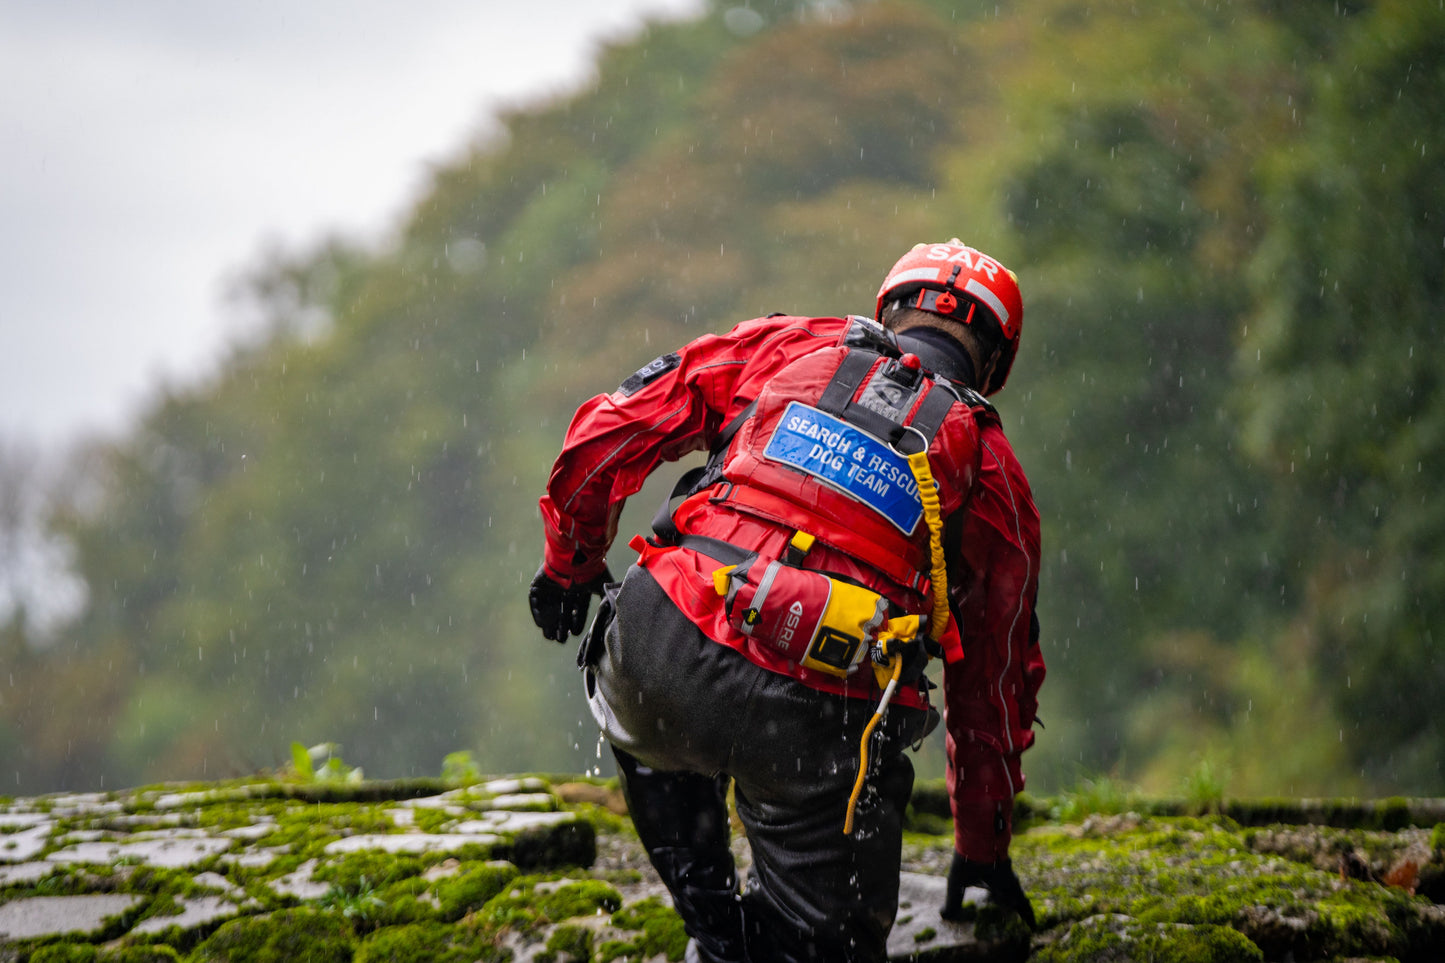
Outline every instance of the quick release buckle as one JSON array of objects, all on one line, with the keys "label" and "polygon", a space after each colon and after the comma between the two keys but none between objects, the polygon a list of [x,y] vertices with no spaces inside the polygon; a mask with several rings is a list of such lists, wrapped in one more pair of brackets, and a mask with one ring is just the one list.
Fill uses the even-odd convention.
[{"label": "quick release buckle", "polygon": [[790,541],[783,560],[791,566],[800,567],[806,556],[813,546],[816,540],[815,536],[800,529],[795,532]]}]

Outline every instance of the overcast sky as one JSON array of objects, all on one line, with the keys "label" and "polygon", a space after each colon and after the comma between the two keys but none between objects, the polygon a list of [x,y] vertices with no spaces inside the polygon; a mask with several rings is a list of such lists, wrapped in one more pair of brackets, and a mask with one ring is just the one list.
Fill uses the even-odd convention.
[{"label": "overcast sky", "polygon": [[501,0],[281,0],[0,0],[0,441],[24,439],[54,450],[85,434],[116,433],[130,423],[159,384],[193,379],[214,363],[239,321],[223,302],[227,284],[270,244],[300,247],[332,231],[377,238],[403,214],[422,185],[429,163],[451,155],[502,108],[575,88],[587,78],[600,41],[635,33],[643,17],[678,17],[699,11],[703,0],[552,0],[544,5]]}]

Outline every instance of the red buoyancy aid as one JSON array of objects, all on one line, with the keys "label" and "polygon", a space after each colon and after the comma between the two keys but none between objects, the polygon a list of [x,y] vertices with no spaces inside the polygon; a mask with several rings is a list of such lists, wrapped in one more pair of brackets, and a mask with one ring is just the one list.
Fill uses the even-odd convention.
[{"label": "red buoyancy aid", "polygon": [[731,439],[721,461],[722,484],[710,490],[709,497],[688,498],[674,518],[680,531],[694,530],[687,516],[721,510],[739,512],[807,533],[882,577],[872,588],[901,602],[896,586],[908,597],[924,591],[930,569],[929,530],[906,454],[926,447],[945,519],[965,506],[977,470],[979,449],[973,393],[930,375],[910,355],[901,358],[866,347],[849,346],[847,332],[837,343],[795,359],[770,378],[756,400],[754,410]]}]

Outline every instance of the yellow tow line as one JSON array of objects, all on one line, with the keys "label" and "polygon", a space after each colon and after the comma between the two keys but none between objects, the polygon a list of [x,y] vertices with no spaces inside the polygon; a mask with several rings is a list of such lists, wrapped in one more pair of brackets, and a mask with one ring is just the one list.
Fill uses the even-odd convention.
[{"label": "yellow tow line", "polygon": [[[865,783],[868,764],[868,744],[874,730],[883,717],[894,694],[901,675],[903,662],[902,655],[891,643],[907,644],[918,634],[918,616],[906,616],[889,621],[878,642],[889,659],[887,666],[873,664],[873,672],[883,692],[876,710],[865,727],[861,740],[859,769],[848,803],[843,830],[844,835],[851,835],[856,807]],[[941,506],[925,450],[907,456],[909,466],[915,478],[930,534],[931,580],[933,607],[928,629],[929,637],[936,642],[946,629],[949,617],[947,580],[942,539]]]}]

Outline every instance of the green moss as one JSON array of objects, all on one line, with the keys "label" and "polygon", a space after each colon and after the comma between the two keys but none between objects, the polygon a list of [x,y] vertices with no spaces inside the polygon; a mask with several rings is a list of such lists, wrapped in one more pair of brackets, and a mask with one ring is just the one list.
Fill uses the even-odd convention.
[{"label": "green moss", "polygon": [[439,833],[444,831],[448,823],[453,822],[455,818],[442,809],[423,807],[414,809],[414,822],[417,828],[424,832],[433,833]]},{"label": "green moss", "polygon": [[444,920],[455,920],[470,912],[480,909],[505,889],[518,875],[518,869],[508,862],[490,861],[466,865],[459,873],[439,880],[435,887],[435,895],[440,904],[439,913]]},{"label": "green moss", "polygon": [[937,931],[932,927],[924,927],[915,933],[914,938],[915,942],[922,943],[932,941],[937,935]]},{"label": "green moss", "polygon": [[546,917],[553,920],[560,920],[601,913],[613,913],[621,907],[622,899],[617,890],[608,884],[589,879],[564,884],[558,888],[541,896],[538,907]]},{"label": "green moss", "polygon": [[179,963],[181,957],[177,950],[164,944],[126,946],[104,954],[100,959],[101,963]]},{"label": "green moss", "polygon": [[535,957],[537,963],[587,963],[591,959],[593,938],[593,932],[584,927],[573,924],[564,924],[554,928],[547,941],[544,952]]},{"label": "green moss", "polygon": [[358,892],[363,888],[375,888],[420,875],[432,864],[441,860],[424,860],[416,857],[378,852],[367,851],[350,854],[321,865],[314,871],[313,876],[316,880],[333,884],[344,891],[352,893]]},{"label": "green moss", "polygon": [[382,853],[365,852],[350,855],[336,862],[319,867],[313,875],[316,880],[333,883],[330,889],[318,902],[318,906],[339,912],[362,932],[380,927],[416,923],[436,918],[440,915],[431,902],[420,899],[431,887],[420,875],[431,865],[443,858],[440,854],[425,858],[399,857]]},{"label": "green moss", "polygon": [[[1406,801],[1227,801],[1220,807],[1229,817],[1184,818],[1185,804],[1137,798],[1118,785],[1090,785],[1066,803],[1078,822],[1021,828],[1018,813],[1027,811],[1037,823],[1057,800],[1016,801],[1015,864],[1042,923],[1037,959],[1155,959],[1171,961],[1362,958],[1445,959],[1445,927],[1422,901],[1371,883],[1341,882],[1333,862],[1342,852],[1357,852],[1379,871],[1399,856],[1406,839],[1368,826],[1399,826],[1410,817]],[[492,852],[481,846],[447,854],[322,853],[328,843],[353,833],[393,830],[386,801],[306,801],[250,783],[215,797],[194,807],[167,811],[164,817],[217,830],[274,819],[272,832],[246,846],[293,849],[265,867],[215,866],[254,899],[253,928],[242,931],[239,919],[223,925],[200,947],[205,932],[155,934],[149,943],[104,949],[52,939],[21,944],[17,960],[66,961],[72,950],[93,963],[200,963],[291,959],[342,960],[461,963],[502,960],[507,929],[522,933],[556,963],[586,953],[596,961],[682,960],[687,940],[680,920],[664,900],[644,900],[618,910],[617,888],[638,882],[637,870],[539,872],[535,866],[571,866],[590,861],[598,831],[632,833],[628,822],[590,804],[572,804],[580,828],[560,837],[537,833],[512,851],[526,866],[487,864]],[[34,883],[6,886],[0,898],[124,891],[147,899],[107,928],[107,940],[142,918],[165,913],[198,892],[192,870],[129,865],[117,868],[65,867]],[[265,885],[311,859],[320,860],[314,876],[333,887],[326,897],[296,909],[296,899],[277,895]],[[972,911],[977,934],[987,941],[1009,943],[1020,936],[1016,917],[986,906]],[[909,859],[925,856],[931,865],[944,865],[952,847],[947,835],[908,834]],[[130,832],[137,827],[116,816],[69,818],[61,828]],[[455,818],[438,809],[417,809],[418,829],[438,829]],[[910,826],[948,833],[946,816],[933,816],[926,803]],[[456,875],[428,881],[426,870],[447,858],[462,862]],[[579,918],[613,911],[606,941]],[[1427,834],[1433,850],[1445,854],[1445,823]],[[930,952],[937,935],[924,930],[912,952]],[[1274,814],[1291,825],[1241,829]]]},{"label": "green moss", "polygon": [[191,963],[286,963],[303,960],[313,963],[351,963],[355,946],[353,930],[346,921],[335,915],[320,913],[311,909],[294,909],[263,916],[247,917],[227,922],[197,947],[190,957]]},{"label": "green moss", "polygon": [[619,886],[633,885],[642,882],[643,875],[639,870],[627,868],[618,868],[590,873],[595,878]]},{"label": "green moss", "polygon": [[1014,948],[1022,959],[1030,943],[1031,934],[1027,925],[1015,911],[990,903],[984,903],[978,907],[974,932],[978,941],[1001,949],[1005,959],[1011,955],[1005,948]]},{"label": "green moss", "polygon": [[1249,800],[1230,800],[1223,804],[1223,811],[1241,824],[1250,825],[1261,825],[1296,821],[1299,810],[1299,802],[1293,799],[1270,797],[1263,797]]},{"label": "green moss", "polygon": [[194,824],[214,832],[253,825],[255,810],[254,806],[229,803],[215,805],[202,805],[194,815]]},{"label": "green moss", "polygon": [[521,877],[512,883],[506,890],[489,900],[478,914],[490,927],[530,928],[535,926],[603,912],[613,913],[621,906],[621,895],[610,885],[591,879],[558,882],[545,877]]},{"label": "green moss", "polygon": [[[359,803],[312,803],[296,801],[262,803],[260,809],[276,818],[276,826],[270,834],[255,841],[254,845],[260,847],[289,847],[291,852],[302,859],[321,857],[325,846],[344,836],[375,833],[387,833],[395,830],[394,824],[382,807]],[[258,807],[253,805],[250,809],[254,816]]]},{"label": "green moss", "polygon": [[647,922],[661,915],[676,916],[675,912],[658,897],[647,897],[614,912],[611,919],[612,925],[620,929],[629,930],[643,929]]},{"label": "green moss", "polygon": [[906,813],[904,825],[905,832],[919,835],[938,836],[951,836],[953,831],[953,825],[951,817],[938,815],[927,811],[910,807]]},{"label": "green moss", "polygon": [[579,820],[572,823],[538,829],[520,833],[505,850],[506,857],[523,869],[534,870],[575,866],[588,868],[596,859],[596,830],[592,824]]},{"label": "green moss", "polygon": [[98,950],[94,945],[79,943],[64,943],[40,947],[30,955],[30,963],[94,963],[98,956]]},{"label": "green moss", "polygon": [[1247,963],[1265,960],[1264,953],[1246,937],[1226,927],[1214,926],[1162,926],[1115,918],[1093,918],[1071,926],[1061,941],[1042,949],[1031,958],[1031,963],[1073,963],[1080,960],[1110,961],[1147,960],[1157,963]]},{"label": "green moss", "polygon": [[71,895],[87,891],[87,882],[77,868],[58,864],[48,874],[30,884],[16,883],[9,887],[0,887],[0,891],[11,890],[0,895],[0,902],[32,896],[46,896]]},{"label": "green moss", "polygon": [[507,955],[474,927],[433,922],[390,927],[379,931],[362,942],[353,963],[489,963],[506,959]]},{"label": "green moss", "polygon": [[1376,828],[1389,832],[1394,832],[1412,825],[1412,819],[1409,800],[1399,797],[1391,797],[1380,802],[1377,806],[1372,828]]},{"label": "green moss", "polygon": [[1015,840],[1015,860],[1045,928],[1068,926],[1095,915],[1120,915],[1143,925],[1229,928],[1250,940],[1270,958],[1321,958],[1359,954],[1406,955],[1414,940],[1411,928],[1427,927],[1422,908],[1399,891],[1364,883],[1340,884],[1337,874],[1252,850],[1246,834],[1228,820],[1151,819],[1096,834],[1075,830],[1033,831]]},{"label": "green moss", "polygon": [[194,871],[181,870],[141,865],[128,875],[119,886],[121,892],[162,896],[176,898],[196,895],[204,889],[195,882]]},{"label": "green moss", "polygon": [[600,963],[622,958],[649,959],[661,954],[671,961],[681,960],[684,955],[688,938],[681,919],[671,907],[659,898],[650,897],[615,912],[611,919],[612,926],[622,930],[640,931],[636,939],[629,941],[607,941],[598,948],[597,957]]},{"label": "green moss", "polygon": [[423,923],[441,918],[441,914],[430,898],[422,899],[426,894],[425,886],[414,880],[396,883],[379,892],[383,906],[377,914],[376,923],[385,927],[413,923]]},{"label": "green moss", "polygon": [[951,819],[951,799],[947,780],[943,778],[921,779],[915,781],[908,808],[916,812]]}]

